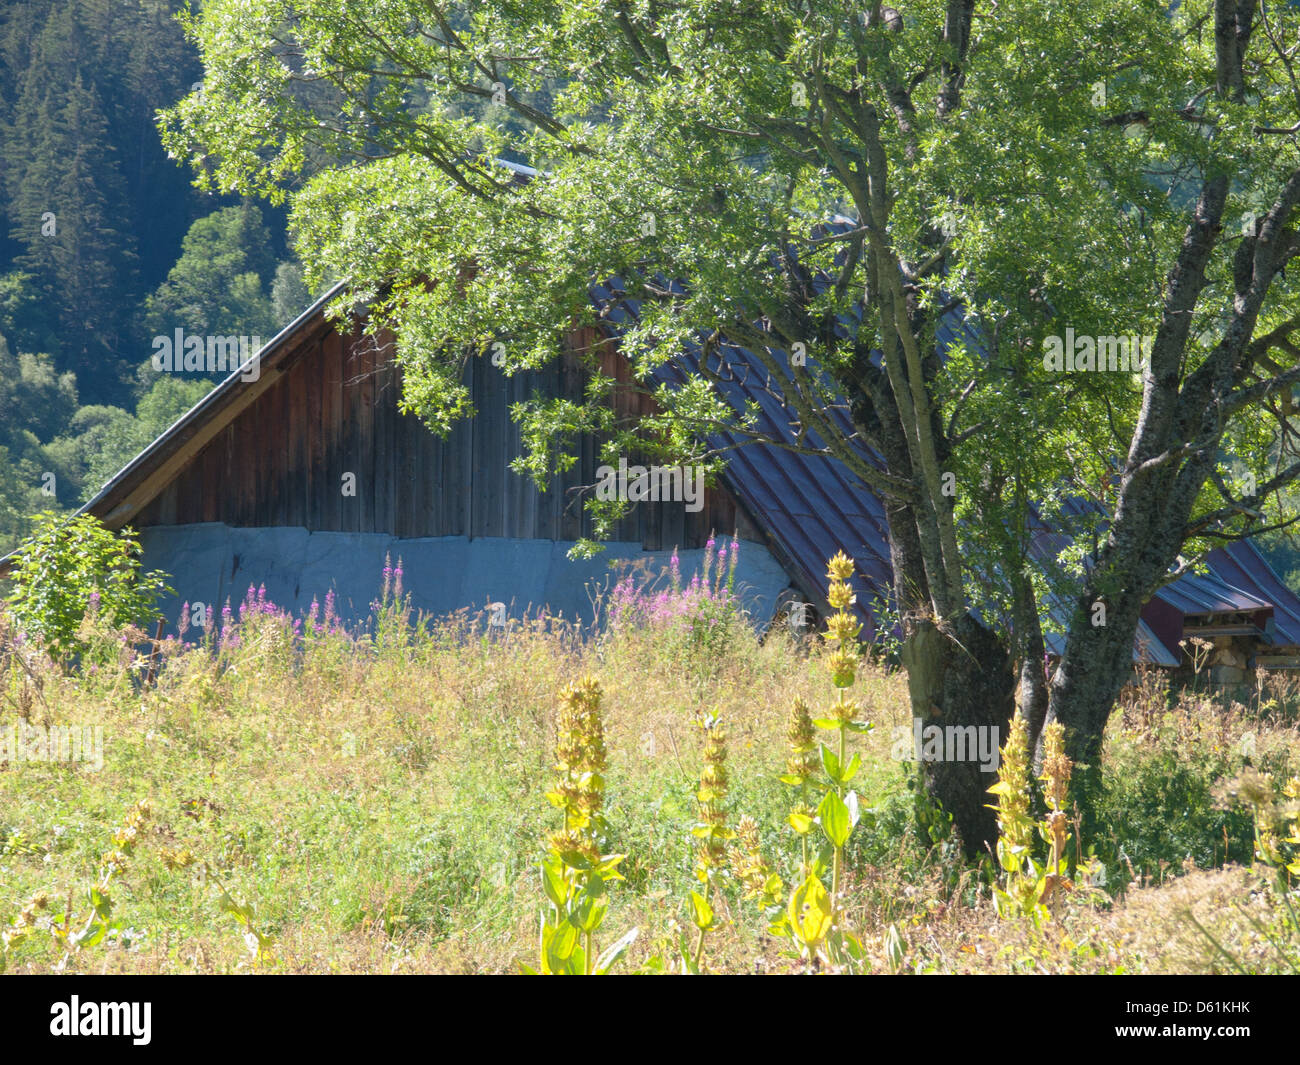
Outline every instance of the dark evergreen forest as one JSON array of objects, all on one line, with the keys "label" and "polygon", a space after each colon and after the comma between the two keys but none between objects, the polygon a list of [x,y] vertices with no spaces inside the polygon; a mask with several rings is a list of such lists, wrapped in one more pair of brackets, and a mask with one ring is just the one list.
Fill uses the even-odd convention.
[{"label": "dark evergreen forest", "polygon": [[196,372],[159,373],[152,368],[153,338],[176,333],[269,338],[311,300],[286,239],[285,212],[264,205],[200,193],[190,185],[194,174],[161,147],[155,114],[192,90],[202,77],[201,63],[173,16],[185,3],[180,0],[6,0],[0,7],[0,218],[0,435],[0,553],[16,545],[38,510],[70,511],[92,496],[101,485],[208,390],[216,379]]}]

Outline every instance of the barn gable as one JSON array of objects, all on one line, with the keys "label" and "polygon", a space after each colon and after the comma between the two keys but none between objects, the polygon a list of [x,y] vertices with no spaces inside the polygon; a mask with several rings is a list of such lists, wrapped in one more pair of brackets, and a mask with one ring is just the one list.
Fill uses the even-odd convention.
[{"label": "barn gable", "polygon": [[[250,584],[266,584],[269,598],[294,610],[333,591],[343,615],[363,618],[377,593],[385,556],[404,559],[404,583],[416,608],[441,613],[498,600],[517,613],[546,605],[571,617],[592,615],[591,592],[608,584],[611,560],[658,573],[676,548],[687,580],[700,564],[711,533],[747,539],[736,578],[747,608],[761,621],[771,617],[791,578],[769,551],[764,534],[726,485],[705,490],[702,510],[691,512],[682,501],[639,505],[618,525],[603,555],[587,563],[568,560],[568,548],[593,532],[577,490],[597,481],[597,443],[585,438],[574,468],[552,478],[545,493],[507,467],[522,445],[508,408],[534,392],[580,399],[586,378],[574,349],[599,337],[574,334],[569,357],[543,371],[505,376],[486,359],[469,359],[465,374],[477,411],[442,440],[397,406],[402,382],[391,337],[368,335],[356,318],[345,336],[323,314],[340,290],[336,286],[260,351],[255,370],[235,372],[123,470],[84,508],[115,528],[130,524],[140,530],[148,565],[173,573],[177,597],[163,608],[172,621],[182,601],[218,604],[241,599]],[[613,373],[628,373],[613,350],[604,355]]]},{"label": "barn gable", "polygon": [[[548,369],[506,376],[484,359],[469,359],[465,376],[478,412],[441,440],[397,407],[402,384],[390,336],[366,334],[360,312],[344,336],[323,312],[344,290],[336,285],[260,351],[255,374],[237,370],[116,476],[85,508],[116,528],[129,523],[140,530],[148,565],[174,574],[177,598],[163,608],[173,621],[181,600],[219,604],[240,599],[250,584],[263,584],[278,604],[300,610],[332,590],[345,617],[363,618],[376,594],[385,556],[405,560],[405,583],[416,607],[437,614],[503,600],[517,613],[544,605],[569,617],[591,617],[593,590],[610,585],[610,562],[659,573],[677,548],[686,574],[701,563],[709,534],[735,533],[744,543],[739,579],[750,614],[762,624],[791,598],[826,607],[825,558],[843,548],[858,564],[853,584],[866,639],[876,635],[876,604],[890,600],[889,544],[883,507],[872,491],[835,459],[762,444],[733,448],[720,486],[709,490],[699,514],[678,504],[640,504],[619,524],[602,557],[582,563],[568,559],[569,547],[592,530],[577,493],[597,480],[597,441],[583,440],[577,465],[541,490],[507,468],[522,446],[508,407],[534,392],[580,399],[586,379],[576,350],[600,350],[603,371],[624,385],[631,380],[630,366],[611,342],[640,309],[614,284],[591,289],[607,332],[574,332],[568,356]],[[1159,591],[1142,613],[1134,659],[1169,667],[1188,661],[1179,642],[1201,632],[1215,643],[1216,678],[1234,680],[1256,660],[1271,667],[1300,665],[1300,603],[1247,542],[1212,552],[1205,577],[1185,577]],[[794,444],[788,414],[753,353],[724,342],[711,367],[730,403],[759,411],[762,432]],[[691,344],[655,376],[672,385],[699,368],[701,351]],[[647,413],[653,401],[635,389],[615,392],[621,414]],[[941,347],[966,328],[958,316],[941,331]],[[1050,602],[1044,606],[1062,622],[1068,605]],[[1056,535],[1044,530],[1044,565]],[[1046,632],[1050,652],[1060,653],[1058,634]],[[830,412],[851,432],[845,409]],[[740,442],[722,435],[713,443],[730,448]]]}]

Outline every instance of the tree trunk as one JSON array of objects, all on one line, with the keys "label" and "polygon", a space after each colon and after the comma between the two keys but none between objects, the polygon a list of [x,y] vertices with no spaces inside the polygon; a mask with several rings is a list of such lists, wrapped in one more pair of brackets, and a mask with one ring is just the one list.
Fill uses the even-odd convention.
[{"label": "tree trunk", "polygon": [[1065,726],[1065,750],[1076,766],[1074,797],[1084,815],[1084,830],[1094,827],[1095,801],[1100,791],[1102,746],[1105,727],[1123,686],[1133,677],[1133,650],[1141,609],[1176,556],[1180,543],[1161,527],[1177,508],[1157,505],[1155,494],[1141,506],[1123,511],[1086,582],[1067,631],[1065,651],[1051,682],[1047,722],[1058,721]]},{"label": "tree trunk", "polygon": [[1040,623],[1037,604],[1032,586],[1026,575],[1021,574],[1015,580],[1015,595],[1013,619],[1013,637],[1019,665],[1019,687],[1018,700],[1020,711],[1026,722],[1028,747],[1036,767],[1041,763],[1040,740],[1048,709],[1049,693],[1045,667],[1045,644]]},{"label": "tree trunk", "polygon": [[[1001,747],[1014,709],[1015,676],[1009,652],[996,635],[968,613],[962,612],[946,632],[935,621],[915,512],[910,505],[886,497],[884,504],[889,530],[892,576],[904,637],[902,660],[907,671],[914,732],[918,721],[920,726],[997,728],[993,747]],[[996,772],[981,771],[978,760],[922,762],[927,793],[950,814],[966,855],[973,858],[990,850],[996,845],[997,827],[987,790],[996,780]],[[871,431],[892,474],[910,478],[912,470],[906,444],[893,407],[882,404],[873,408],[864,398],[854,408],[855,421]]]},{"label": "tree trunk", "polygon": [[[951,633],[942,632],[930,622],[919,623],[905,642],[902,658],[907,669],[914,728],[931,726],[986,729],[988,750],[1002,747],[1014,707],[1015,678],[1008,651],[994,633],[968,613],[957,620]],[[951,816],[966,855],[971,858],[994,851],[998,827],[987,789],[997,781],[996,768],[983,770],[978,759],[970,757],[960,760],[923,760],[927,790]]]},{"label": "tree trunk", "polygon": [[[918,726],[997,728],[993,746],[1001,748],[1014,707],[1014,674],[1009,654],[994,634],[969,614],[961,614],[950,632],[941,631],[931,616],[921,552],[912,511],[905,505],[886,502],[895,590],[905,634],[901,658],[908,675],[913,734]],[[926,790],[950,815],[967,857],[975,857],[995,847],[998,829],[986,790],[996,781],[996,772],[982,772],[977,760],[923,762]]]}]

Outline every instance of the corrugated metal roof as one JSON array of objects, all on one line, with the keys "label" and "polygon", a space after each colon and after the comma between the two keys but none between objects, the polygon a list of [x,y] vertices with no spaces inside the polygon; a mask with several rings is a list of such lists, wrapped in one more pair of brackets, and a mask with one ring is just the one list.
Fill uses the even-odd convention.
[{"label": "corrugated metal roof", "polygon": [[[727,485],[778,544],[803,588],[824,602],[829,590],[824,561],[840,549],[851,555],[859,569],[855,589],[866,638],[872,638],[882,623],[872,603],[892,601],[892,573],[887,522],[883,505],[875,493],[835,457],[802,453],[764,444],[744,444],[730,434],[717,434],[709,439],[714,447],[731,447],[724,479]],[[771,383],[769,370],[747,348],[722,344],[708,366],[719,377],[718,390],[738,412],[753,404],[759,412],[757,430],[784,443],[795,444],[791,413],[781,401],[781,381]],[[592,298],[619,332],[638,318],[640,302],[626,297],[618,278],[606,286],[593,286]],[[678,386],[699,370],[700,346],[689,343],[683,353],[656,370],[654,380]],[[1153,661],[1162,666],[1175,666],[1178,660],[1143,621],[1135,642],[1134,661]],[[1050,651],[1060,654],[1069,609],[1050,596],[1043,605],[1059,632],[1044,634]],[[937,330],[942,351],[959,338],[975,342],[968,324],[952,311]],[[1044,530],[1035,546],[1041,563],[1051,565],[1068,540]],[[833,407],[829,414],[847,437],[856,433],[845,407]],[[774,348],[770,352],[782,371],[790,372],[785,351]],[[804,368],[812,375],[820,372],[811,357]],[[810,433],[811,445],[819,448],[823,443]]]},{"label": "corrugated metal roof", "polygon": [[1211,552],[1207,559],[1210,568],[1234,586],[1268,602],[1273,608],[1273,632],[1270,643],[1280,646],[1300,646],[1300,601],[1269,566],[1255,545],[1248,540],[1230,543]]},{"label": "corrugated metal roof", "polygon": [[1156,592],[1156,596],[1188,615],[1251,612],[1267,609],[1271,606],[1269,601],[1252,595],[1235,587],[1223,579],[1212,568],[1208,574],[1187,574]]},{"label": "corrugated metal roof", "polygon": [[[780,547],[804,589],[824,600],[829,588],[823,562],[841,548],[853,557],[860,570],[854,586],[868,639],[880,625],[872,602],[892,600],[892,573],[885,511],[877,495],[837,459],[761,444],[745,443],[729,433],[710,437],[712,446],[730,448],[725,482]],[[1240,543],[1234,555],[1224,548],[1210,556],[1208,574],[1186,575],[1155,594],[1185,615],[1266,611],[1276,607],[1283,642],[1300,644],[1300,600],[1281,583],[1254,549]],[[708,365],[719,376],[718,389],[737,412],[751,407],[759,412],[758,431],[788,444],[796,443],[780,380],[771,383],[768,369],[748,349],[723,343]],[[592,301],[603,310],[611,333],[617,335],[638,318],[640,303],[628,297],[620,278],[591,288]],[[1134,643],[1134,660],[1173,668],[1180,662],[1179,648],[1166,646],[1146,620],[1140,620]],[[701,348],[688,343],[682,354],[657,368],[653,380],[679,386],[698,371]],[[940,353],[959,341],[979,346],[978,333],[956,309],[943,316],[935,332]],[[1043,636],[1050,652],[1060,655],[1071,607],[1050,594],[1042,605],[1050,621]],[[1043,526],[1031,549],[1039,564],[1051,569],[1070,539]],[[1075,520],[1098,511],[1092,501],[1072,497],[1061,502],[1061,510]],[[848,437],[855,432],[845,406],[832,407],[829,415]],[[786,352],[774,347],[769,350],[783,372],[790,373]],[[837,392],[810,357],[804,369],[827,383],[830,394]],[[846,337],[859,322],[843,318],[837,332]],[[842,232],[853,227],[851,222],[839,220],[824,231]],[[680,293],[681,285],[660,275],[656,282]],[[824,276],[813,280],[819,290],[828,282]],[[810,433],[812,447],[823,445]]]},{"label": "corrugated metal roof", "polygon": [[[825,561],[842,549],[857,562],[858,572],[852,583],[867,639],[874,636],[878,623],[872,600],[889,600],[892,581],[885,511],[879,499],[838,459],[759,444],[744,444],[736,435],[727,433],[711,436],[712,446],[730,449],[723,480],[780,548],[798,584],[824,606],[829,587]],[[795,443],[789,412],[781,400],[781,382],[772,383],[768,369],[747,348],[724,344],[710,356],[709,368],[719,376],[717,388],[737,412],[752,404],[759,414],[755,430],[785,442]],[[616,278],[607,286],[593,286],[592,298],[618,326],[630,325],[639,312],[640,302],[623,296]],[[700,369],[701,347],[692,343],[677,357],[656,369],[653,380],[674,386],[683,384]],[[845,433],[854,433],[846,410],[834,409],[830,415]],[[784,351],[771,352],[783,371],[791,371]],[[823,443],[810,433],[810,446],[821,447]],[[811,359],[807,371],[818,373]]]},{"label": "corrugated metal roof", "polygon": [[[1156,635],[1148,623],[1140,618],[1134,644],[1134,661],[1170,668],[1178,667],[1179,659]],[[1060,658],[1064,652],[1065,636],[1062,631],[1044,631],[1044,642],[1047,653]]]}]

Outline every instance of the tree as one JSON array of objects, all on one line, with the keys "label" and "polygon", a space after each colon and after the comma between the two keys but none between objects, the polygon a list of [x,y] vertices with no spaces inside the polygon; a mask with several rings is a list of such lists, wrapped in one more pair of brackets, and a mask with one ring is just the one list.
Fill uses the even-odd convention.
[{"label": "tree", "polygon": [[194,222],[183,240],[181,254],[165,280],[145,302],[144,332],[170,336],[177,326],[195,334],[240,335],[270,337],[276,331],[268,293],[276,265],[270,249],[270,236],[257,205],[246,203],[240,206],[223,208]]},{"label": "tree", "polygon": [[174,102],[199,79],[200,67],[171,12],[187,0],[66,0],[58,4],[12,3],[0,12],[0,210],[9,222],[0,238],[0,272],[15,260],[24,270],[0,274],[0,329],[21,350],[50,352],[62,370],[71,370],[104,401],[125,401],[131,363],[150,348],[138,336],[136,310],[146,291],[160,282],[175,258],[181,238],[198,213],[221,205],[187,187],[185,171],[162,150],[155,124],[156,108]]},{"label": "tree", "polygon": [[282,329],[306,310],[312,301],[312,294],[303,279],[302,265],[292,259],[278,264],[271,290],[272,316],[276,330]]},{"label": "tree", "polygon": [[47,299],[33,275],[19,270],[0,275],[0,334],[7,338],[18,350],[39,351],[52,351],[58,348],[57,324]]},{"label": "tree", "polygon": [[165,375],[158,378],[140,400],[135,413],[115,406],[90,405],[79,408],[67,424],[67,432],[50,441],[43,450],[47,460],[69,487],[59,495],[66,502],[85,503],[144,449],[208,393],[211,382]]},{"label": "tree", "polygon": [[[1103,727],[1128,671],[1141,603],[1213,543],[1271,523],[1260,508],[1299,471],[1267,468],[1262,440],[1290,433],[1289,411],[1274,400],[1294,382],[1294,284],[1280,272],[1298,248],[1290,225],[1300,187],[1300,106],[1287,49],[1300,15],[1238,0],[1178,4],[955,0],[856,6],[826,0],[604,5],[552,0],[478,4],[470,17],[439,3],[300,0],[290,19],[270,0],[211,0],[187,26],[205,61],[205,89],[168,112],[163,140],[199,167],[201,186],[281,198],[295,180],[293,222],[303,263],[341,275],[399,337],[408,403],[437,427],[466,408],[460,353],[503,338],[509,371],[551,360],[566,326],[602,320],[587,298],[590,283],[616,276],[643,309],[621,343],[664,413],[631,427],[614,425],[599,386],[587,408],[530,406],[531,472],[566,458],[556,438],[595,428],[691,462],[717,459],[709,433],[756,441],[752,423],[726,406],[705,373],[675,392],[651,385],[649,371],[700,339],[706,368],[721,372],[730,339],[756,352],[809,450],[839,458],[885,501],[913,712],[933,723],[1006,728],[1017,681],[1032,726],[1051,716],[1068,726],[1068,754],[1097,770]],[[984,793],[992,778],[970,763],[931,763],[928,780],[973,854],[995,831]],[[1097,342],[1149,335],[1150,369],[1134,373],[1060,373],[1043,351],[1064,336]],[[1070,587],[1065,657],[1048,686],[1041,667],[1044,593]],[[1073,544],[1044,571],[1033,559],[1037,521],[1048,520]],[[508,107],[513,126],[491,125],[464,101]],[[526,159],[541,176],[519,183],[492,159]],[[828,410],[845,404],[855,431],[841,433]],[[849,221],[836,230],[815,225],[839,210]],[[1255,212],[1249,232],[1228,220]]]},{"label": "tree", "polygon": [[29,533],[31,523],[30,516],[34,511],[30,488],[33,472],[28,464],[21,461],[14,462],[7,447],[0,445],[0,551],[7,554]]},{"label": "tree", "polygon": [[[69,85],[54,88],[44,81],[34,65],[24,97],[29,121],[25,134],[13,142],[26,157],[9,206],[14,238],[26,247],[17,264],[32,274],[42,294],[57,310],[60,369],[69,369],[101,387],[116,379],[116,367],[112,362],[123,318],[119,295],[128,290],[133,256],[131,235],[120,231],[125,194],[108,137],[108,127],[92,90],[77,73]],[[41,103],[33,107],[32,100],[39,92]]]},{"label": "tree", "polygon": [[92,515],[84,514],[65,519],[54,513],[39,515],[33,535],[18,548],[11,569],[12,590],[6,601],[6,611],[21,632],[39,644],[58,662],[66,667],[70,658],[85,649],[85,641],[79,634],[80,623],[88,613],[114,628],[143,624],[159,616],[153,604],[160,595],[172,591],[163,583],[167,575],[160,571],[140,572],[140,544],[130,528],[115,534]]},{"label": "tree", "polygon": [[72,373],[56,374],[51,357],[23,352],[13,354],[4,336],[0,335],[0,554],[9,551],[28,533],[31,516],[41,510],[56,509],[72,500],[72,481],[65,467],[45,446],[69,421],[77,407],[77,391]]},{"label": "tree", "polygon": [[13,355],[4,337],[0,335],[0,443],[12,447],[16,445],[16,434],[21,430],[29,431],[42,441],[49,441],[68,423],[77,408],[78,398],[74,374],[55,372],[52,359],[47,355],[35,355],[24,352]]}]

